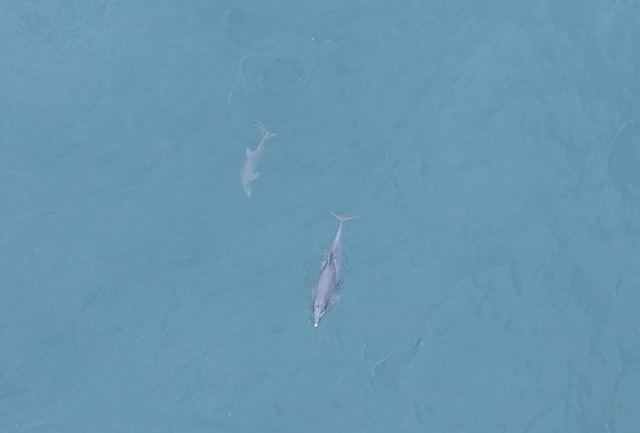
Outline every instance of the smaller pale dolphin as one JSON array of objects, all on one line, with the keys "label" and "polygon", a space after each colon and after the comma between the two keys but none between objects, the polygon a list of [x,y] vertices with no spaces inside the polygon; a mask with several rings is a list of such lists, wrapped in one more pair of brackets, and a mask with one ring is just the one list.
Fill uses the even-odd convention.
[{"label": "smaller pale dolphin", "polygon": [[349,217],[329,212],[334,216],[340,220],[340,224],[329,251],[327,257],[322,266],[313,293],[313,321],[314,327],[318,327],[321,317],[325,314],[328,309],[338,301],[339,297],[337,290],[340,281],[340,277],[342,266],[342,244],[343,222],[358,218],[357,216]]},{"label": "smaller pale dolphin", "polygon": [[269,139],[275,136],[277,133],[267,132],[261,125],[262,138],[256,149],[253,151],[246,147],[246,160],[241,169],[240,176],[241,184],[246,195],[250,199],[251,193],[252,182],[258,178],[260,173],[256,170],[260,157],[264,151],[264,143]]}]

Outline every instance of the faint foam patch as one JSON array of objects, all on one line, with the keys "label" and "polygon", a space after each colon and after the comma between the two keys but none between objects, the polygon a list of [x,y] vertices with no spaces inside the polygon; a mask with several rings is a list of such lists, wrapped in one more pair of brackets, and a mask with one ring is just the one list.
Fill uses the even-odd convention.
[{"label": "faint foam patch", "polygon": [[292,129],[301,130],[309,123],[312,110],[318,97],[319,89],[313,73],[312,61],[277,53],[266,53],[246,56],[240,61],[237,78],[228,96],[228,102],[232,127],[239,131],[244,131],[254,124],[263,124],[267,129],[290,132]]}]

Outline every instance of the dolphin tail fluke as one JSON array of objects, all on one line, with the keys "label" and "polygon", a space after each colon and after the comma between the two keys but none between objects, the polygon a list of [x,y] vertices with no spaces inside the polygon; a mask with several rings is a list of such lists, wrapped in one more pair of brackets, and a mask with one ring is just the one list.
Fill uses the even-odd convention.
[{"label": "dolphin tail fluke", "polygon": [[264,126],[260,125],[260,129],[262,133],[263,139],[263,141],[274,137],[278,134],[277,133],[271,132],[265,129]]},{"label": "dolphin tail fluke", "polygon": [[342,222],[343,222],[356,219],[359,217],[357,216],[347,216],[330,211],[331,216],[332,215],[338,219]]}]

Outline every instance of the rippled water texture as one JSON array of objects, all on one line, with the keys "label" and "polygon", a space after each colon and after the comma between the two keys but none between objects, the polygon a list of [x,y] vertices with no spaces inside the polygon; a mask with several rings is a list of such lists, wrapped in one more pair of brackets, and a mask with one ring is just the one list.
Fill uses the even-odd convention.
[{"label": "rippled water texture", "polygon": [[[0,0],[0,432],[309,433],[485,433],[638,433],[640,422],[640,9],[638,0],[531,1],[246,1]],[[330,212],[360,217],[344,225],[344,261],[337,290],[341,295],[315,328],[312,322],[312,292],[339,225]],[[275,134],[258,146],[265,130]]]}]

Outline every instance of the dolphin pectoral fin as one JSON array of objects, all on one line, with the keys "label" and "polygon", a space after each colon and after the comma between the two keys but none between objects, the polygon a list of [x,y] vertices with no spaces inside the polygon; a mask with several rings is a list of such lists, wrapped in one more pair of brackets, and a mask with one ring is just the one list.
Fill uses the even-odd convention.
[{"label": "dolphin pectoral fin", "polygon": [[251,156],[253,153],[253,151],[252,151],[248,148],[247,147],[245,152],[247,157],[247,158],[251,157]]},{"label": "dolphin pectoral fin", "polygon": [[340,293],[336,293],[332,295],[329,301],[329,307],[333,307],[339,301],[342,296],[342,294]]},{"label": "dolphin pectoral fin", "polygon": [[254,172],[251,177],[251,181],[254,181],[259,177],[260,173],[261,172]]}]

